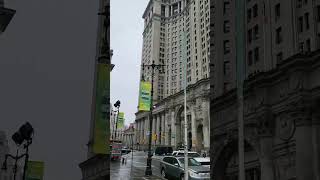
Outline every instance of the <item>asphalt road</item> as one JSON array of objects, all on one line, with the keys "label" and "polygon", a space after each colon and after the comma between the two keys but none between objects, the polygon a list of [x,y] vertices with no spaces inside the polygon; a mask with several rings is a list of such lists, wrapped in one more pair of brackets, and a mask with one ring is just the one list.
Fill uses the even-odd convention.
[{"label": "asphalt road", "polygon": [[139,152],[130,153],[124,156],[126,160],[126,164],[125,162],[123,165],[121,161],[111,161],[110,165],[110,171],[111,175],[110,176],[112,180],[152,180],[161,180],[160,163],[160,157],[153,157],[152,162],[152,172],[153,176],[149,177],[145,176],[145,172],[147,159],[147,153],[142,151],[137,151]]}]

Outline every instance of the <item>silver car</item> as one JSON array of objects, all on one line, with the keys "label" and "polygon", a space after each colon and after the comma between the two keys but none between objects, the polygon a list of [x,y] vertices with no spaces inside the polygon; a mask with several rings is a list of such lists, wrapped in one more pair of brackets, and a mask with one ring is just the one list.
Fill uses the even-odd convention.
[{"label": "silver car", "polygon": [[[165,156],[163,159],[160,163],[161,174],[163,178],[166,178],[170,180],[174,180],[176,179],[183,180],[184,178],[184,157]],[[210,168],[203,166],[193,158],[188,158],[188,175],[190,180],[209,180],[210,178]]]}]

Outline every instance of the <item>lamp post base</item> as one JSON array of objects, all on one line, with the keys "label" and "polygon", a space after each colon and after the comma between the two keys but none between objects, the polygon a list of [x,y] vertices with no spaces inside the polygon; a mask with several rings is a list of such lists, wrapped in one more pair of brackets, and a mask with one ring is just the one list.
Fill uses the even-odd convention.
[{"label": "lamp post base", "polygon": [[152,168],[151,167],[152,159],[150,155],[148,155],[147,161],[147,165],[145,173],[146,176],[152,176]]}]

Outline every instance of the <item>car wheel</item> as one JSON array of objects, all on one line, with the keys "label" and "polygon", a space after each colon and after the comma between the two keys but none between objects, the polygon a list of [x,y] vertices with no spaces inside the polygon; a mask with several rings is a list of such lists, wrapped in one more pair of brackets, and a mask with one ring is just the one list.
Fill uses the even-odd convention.
[{"label": "car wheel", "polygon": [[164,169],[162,169],[161,172],[161,176],[162,178],[166,178],[166,174]]}]

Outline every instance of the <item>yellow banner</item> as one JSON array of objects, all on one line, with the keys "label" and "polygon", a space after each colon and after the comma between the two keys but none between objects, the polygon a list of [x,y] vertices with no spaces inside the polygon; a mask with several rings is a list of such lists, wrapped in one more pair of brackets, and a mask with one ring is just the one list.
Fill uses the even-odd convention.
[{"label": "yellow banner", "polygon": [[109,129],[110,125],[109,107],[110,99],[110,66],[107,64],[98,64],[97,71],[96,90],[95,95],[96,93],[95,116],[94,139],[93,149],[94,153],[99,154],[110,154],[110,146],[109,148],[110,141],[109,143],[110,131]]},{"label": "yellow banner", "polygon": [[43,180],[44,172],[44,162],[34,161],[28,161],[27,166],[26,176],[26,180]]},{"label": "yellow banner", "polygon": [[151,84],[150,82],[146,82],[142,81],[140,85],[140,89],[139,102],[139,111],[150,111],[151,97]]},{"label": "yellow banner", "polygon": [[118,119],[117,124],[118,122],[117,127],[119,128],[123,128],[124,126],[124,119],[125,121],[124,116],[124,112],[119,112],[118,117]]}]

